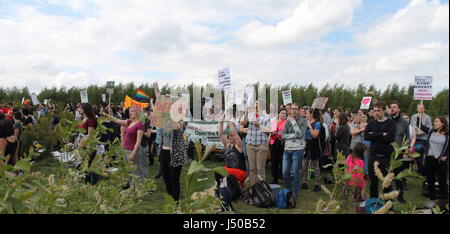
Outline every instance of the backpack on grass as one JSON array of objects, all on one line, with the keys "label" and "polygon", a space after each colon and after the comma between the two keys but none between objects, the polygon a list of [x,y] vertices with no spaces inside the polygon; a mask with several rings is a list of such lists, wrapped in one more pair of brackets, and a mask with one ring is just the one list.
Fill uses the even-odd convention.
[{"label": "backpack on grass", "polygon": [[295,208],[296,206],[296,201],[295,197],[290,190],[286,189],[275,189],[273,190],[272,191],[272,196],[273,202],[277,208],[284,209],[291,208]]},{"label": "backpack on grass", "polygon": [[251,205],[258,207],[265,208],[269,208],[273,206],[272,197],[272,190],[267,182],[260,180],[251,187],[250,192],[250,197],[249,201]]}]

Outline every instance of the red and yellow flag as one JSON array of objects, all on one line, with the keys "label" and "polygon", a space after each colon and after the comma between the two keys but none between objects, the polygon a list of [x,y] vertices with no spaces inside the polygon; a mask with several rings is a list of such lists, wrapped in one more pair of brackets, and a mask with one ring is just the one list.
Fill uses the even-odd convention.
[{"label": "red and yellow flag", "polygon": [[139,102],[131,98],[127,95],[126,95],[124,104],[124,108],[126,109],[130,107],[131,106],[137,105],[138,106],[142,108],[145,108],[149,106],[149,103],[145,103]]}]

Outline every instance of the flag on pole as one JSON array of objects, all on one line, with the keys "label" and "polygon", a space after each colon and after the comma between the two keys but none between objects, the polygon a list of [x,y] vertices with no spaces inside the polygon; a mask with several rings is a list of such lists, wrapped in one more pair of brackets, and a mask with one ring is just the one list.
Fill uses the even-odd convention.
[{"label": "flag on pole", "polygon": [[143,90],[139,89],[138,90],[136,96],[135,94],[135,99],[140,101],[141,102],[149,102],[150,100],[150,95],[147,95]]}]

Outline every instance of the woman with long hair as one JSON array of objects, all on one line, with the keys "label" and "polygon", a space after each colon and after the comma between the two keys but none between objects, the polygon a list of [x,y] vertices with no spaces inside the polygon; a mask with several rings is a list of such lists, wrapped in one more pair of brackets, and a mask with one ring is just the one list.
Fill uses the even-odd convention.
[{"label": "woman with long hair", "polygon": [[428,185],[429,197],[432,201],[436,199],[435,186],[436,176],[438,181],[440,189],[440,194],[444,200],[448,200],[448,187],[447,180],[448,166],[449,146],[448,148],[449,140],[449,126],[446,117],[439,117],[434,120],[433,128],[429,128],[423,125],[421,126],[421,130],[428,135],[427,141],[425,166],[426,178]]},{"label": "woman with long hair", "polygon": [[314,184],[313,191],[316,192],[321,191],[320,172],[319,160],[322,154],[322,150],[320,140],[322,139],[319,139],[321,126],[323,120],[322,115],[319,109],[309,109],[306,113],[307,128],[305,138],[306,140],[305,157],[303,161],[302,172],[301,179],[302,177],[303,181],[301,188],[308,189],[307,182],[308,184],[307,171],[309,167],[309,163],[310,161],[314,172]]},{"label": "woman with long hair", "polygon": [[336,148],[337,152],[342,152],[342,154],[346,156],[350,154],[350,138],[351,140],[350,128],[348,124],[348,118],[346,114],[342,112],[339,117],[338,121],[338,125],[335,137],[336,141]]},{"label": "woman with long hair", "polygon": [[[79,146],[81,146],[82,147],[86,139],[88,139],[93,132],[97,127],[97,118],[95,114],[94,109],[92,105],[88,103],[86,103],[81,105],[80,113],[84,116],[82,123],[77,127],[85,130],[85,135],[83,139],[79,142]],[[94,185],[98,182],[99,175],[98,175],[94,173],[87,173],[85,178],[85,182]],[[90,167],[95,157],[97,152],[95,151],[91,153],[89,158],[88,165]]]},{"label": "woman with long hair", "polygon": [[[129,115],[130,119],[121,120],[114,117],[103,112],[101,114],[108,117],[112,118],[112,121],[120,125],[124,128],[123,133],[122,143],[122,147],[125,151],[123,157],[123,161],[130,161],[138,168],[131,173],[139,176],[141,183],[148,175],[146,159],[146,153],[143,147],[141,147],[141,144],[144,133],[145,128],[144,123],[141,122],[139,117],[142,111],[138,106],[134,106],[129,108]],[[124,187],[128,189],[128,186]]]},{"label": "woman with long hair", "polygon": [[280,133],[282,132],[285,126],[287,118],[287,109],[280,109],[278,113],[278,119],[272,122],[272,126],[271,131],[269,146],[271,154],[272,178],[272,184],[278,184],[278,179],[282,178],[282,163],[284,151],[284,141],[283,141]]}]

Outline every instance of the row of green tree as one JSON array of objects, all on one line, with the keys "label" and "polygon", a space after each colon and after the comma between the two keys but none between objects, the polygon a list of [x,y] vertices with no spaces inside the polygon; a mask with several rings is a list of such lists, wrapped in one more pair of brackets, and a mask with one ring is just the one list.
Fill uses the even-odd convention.
[{"label": "row of green tree", "polygon": [[[343,85],[325,86],[320,89],[311,84],[307,86],[292,85],[276,86],[266,85],[268,98],[270,95],[269,88],[277,88],[280,90],[291,90],[293,101],[298,103],[302,106],[311,105],[313,101],[316,97],[329,97],[327,107],[340,107],[347,111],[357,111],[363,97],[368,96],[369,91],[375,91],[379,100],[388,103],[395,100],[401,103],[402,111],[412,114],[416,111],[416,106],[420,101],[413,100],[413,96],[414,90],[413,86],[405,87],[400,87],[396,84],[388,85],[385,90],[378,90],[373,86],[367,87],[361,84],[356,88],[350,88]],[[67,103],[76,103],[80,102],[80,91],[87,89],[89,101],[94,104],[100,104],[102,101],[102,94],[106,93],[106,86],[91,85],[87,88],[77,87],[45,88],[38,94],[38,98],[41,102],[45,99],[51,99],[53,103],[63,106]],[[151,85],[146,83],[139,86],[133,83],[124,84],[120,83],[115,86],[114,93],[111,97],[111,103],[118,104],[123,101],[126,95],[134,97],[138,88],[142,89],[146,93],[152,97],[156,97],[154,91]],[[432,116],[447,115],[449,111],[449,89],[446,88],[433,97],[433,100],[424,102],[427,108],[427,112]],[[13,102],[20,102],[23,97],[30,98],[30,93],[28,88],[0,88],[0,103]],[[181,87],[189,90],[191,97],[191,104],[193,95],[194,84]],[[167,84],[160,88],[162,94],[170,92],[171,87]],[[278,102],[282,105],[282,99],[281,92],[279,92]],[[260,83],[252,85],[258,90],[261,85]],[[203,91],[204,87],[199,87]]]}]

